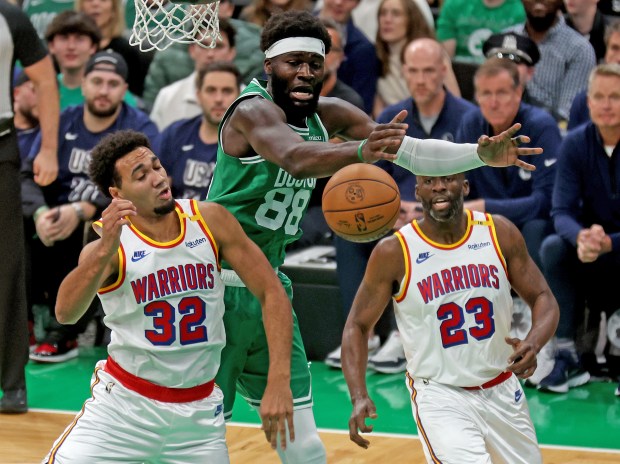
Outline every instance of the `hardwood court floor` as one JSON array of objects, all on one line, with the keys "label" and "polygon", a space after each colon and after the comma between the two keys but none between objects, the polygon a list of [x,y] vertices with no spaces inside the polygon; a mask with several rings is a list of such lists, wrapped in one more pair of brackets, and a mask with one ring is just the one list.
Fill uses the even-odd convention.
[{"label": "hardwood court floor", "polygon": [[[402,375],[368,375],[369,389],[378,409],[379,418],[374,421],[375,433],[369,435],[371,448],[365,451],[350,442],[346,430],[350,407],[342,372],[330,369],[321,363],[313,362],[312,367],[316,420],[327,448],[329,462],[341,464],[391,462],[420,463],[424,461],[420,443],[417,438],[406,387]],[[620,400],[612,395],[616,384],[604,383],[594,383],[572,390],[567,395],[543,395],[531,389],[525,389],[532,416],[543,451],[544,461],[548,464],[620,464]],[[27,369],[30,413],[18,416],[0,415],[0,464],[39,463],[55,439],[72,419],[74,414],[61,414],[78,411],[89,394],[89,380],[96,360],[105,357],[105,351],[100,349],[81,349],[79,358],[57,365],[29,364]],[[280,461],[270,449],[257,425],[259,417],[243,400],[236,400],[233,421],[229,426],[227,436],[232,464],[276,464]]]}]

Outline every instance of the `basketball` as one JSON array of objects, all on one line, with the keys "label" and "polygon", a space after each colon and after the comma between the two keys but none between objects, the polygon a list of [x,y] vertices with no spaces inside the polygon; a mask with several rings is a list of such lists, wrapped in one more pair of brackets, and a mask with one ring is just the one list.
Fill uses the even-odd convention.
[{"label": "basketball", "polygon": [[322,198],[322,210],[327,223],[335,234],[347,240],[354,242],[368,242],[376,240],[385,235],[392,229],[399,215],[400,205],[400,196],[398,187],[393,178],[382,169],[371,164],[356,163],[343,168],[336,172],[326,184]]}]

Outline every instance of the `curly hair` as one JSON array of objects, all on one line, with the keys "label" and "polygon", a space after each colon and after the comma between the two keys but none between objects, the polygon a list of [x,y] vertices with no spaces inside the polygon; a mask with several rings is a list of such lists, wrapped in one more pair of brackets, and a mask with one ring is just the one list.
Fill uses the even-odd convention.
[{"label": "curly hair", "polygon": [[310,37],[322,40],[325,46],[325,53],[329,53],[331,46],[331,39],[329,34],[319,18],[306,11],[301,11],[295,10],[273,15],[266,23],[261,36],[261,49],[263,52],[276,42],[285,38],[294,37]]},{"label": "curly hair", "polygon": [[136,149],[142,147],[151,148],[148,138],[142,133],[131,130],[122,130],[106,135],[95,147],[91,153],[91,159],[89,167],[89,175],[91,179],[107,197],[111,197],[109,190],[110,186],[121,187],[121,178],[115,168],[116,161]]}]

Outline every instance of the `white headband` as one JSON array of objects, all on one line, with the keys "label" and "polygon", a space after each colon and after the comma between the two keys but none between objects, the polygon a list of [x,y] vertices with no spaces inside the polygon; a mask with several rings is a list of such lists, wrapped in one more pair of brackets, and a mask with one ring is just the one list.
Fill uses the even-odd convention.
[{"label": "white headband", "polygon": [[288,38],[282,39],[271,45],[265,52],[265,58],[271,58],[285,53],[294,52],[306,52],[315,53],[325,57],[325,45],[320,39],[308,37],[292,37]]}]

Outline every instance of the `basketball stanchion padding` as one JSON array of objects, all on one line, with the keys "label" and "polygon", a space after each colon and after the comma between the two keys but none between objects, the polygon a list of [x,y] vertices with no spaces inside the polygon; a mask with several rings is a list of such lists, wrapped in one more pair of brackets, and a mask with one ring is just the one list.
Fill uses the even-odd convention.
[{"label": "basketball stanchion padding", "polygon": [[376,240],[390,232],[399,216],[400,208],[400,196],[398,187],[392,177],[382,169],[371,164],[358,163],[347,166],[336,172],[326,184],[322,199],[322,209],[327,223],[334,233],[347,240],[354,242],[367,242]]}]

